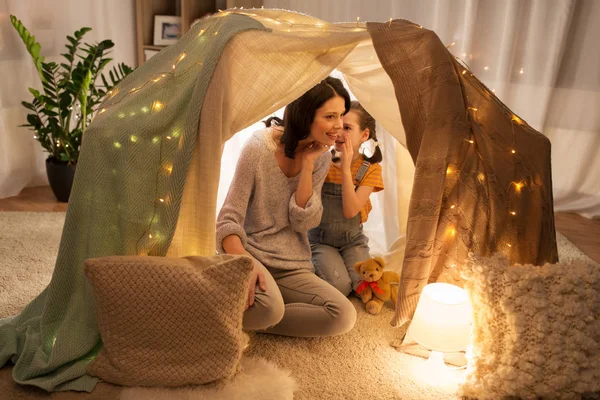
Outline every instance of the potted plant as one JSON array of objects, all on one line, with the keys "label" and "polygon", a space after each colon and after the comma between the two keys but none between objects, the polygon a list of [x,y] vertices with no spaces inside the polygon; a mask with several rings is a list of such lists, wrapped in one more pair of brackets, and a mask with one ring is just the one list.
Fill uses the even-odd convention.
[{"label": "potted plant", "polygon": [[66,53],[61,54],[66,61],[59,64],[52,62],[45,62],[44,57],[40,55],[40,45],[16,16],[10,15],[11,22],[23,41],[31,57],[38,72],[42,86],[42,92],[30,87],[29,91],[34,99],[30,102],[23,101],[22,105],[30,111],[27,116],[27,124],[21,126],[29,127],[35,132],[34,137],[49,154],[45,164],[50,185],[57,199],[64,202],[68,201],[78,159],[82,137],[104,96],[133,70],[124,63],[114,66],[109,72],[110,83],[102,72],[112,58],[107,58],[114,43],[110,40],[105,40],[95,44],[81,43],[84,36],[92,28],[84,27],[74,32],[73,36],[67,36]]}]

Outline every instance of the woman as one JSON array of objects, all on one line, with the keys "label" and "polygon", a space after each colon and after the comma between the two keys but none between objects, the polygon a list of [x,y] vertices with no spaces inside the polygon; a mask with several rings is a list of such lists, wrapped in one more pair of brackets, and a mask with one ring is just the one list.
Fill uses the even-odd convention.
[{"label": "woman", "polygon": [[[343,125],[342,117],[350,109],[350,97],[339,79],[328,77],[286,107],[283,122],[274,117],[267,120],[267,128],[254,133],[243,148],[228,194],[217,220],[217,248],[219,252],[249,255],[254,261],[254,269],[249,288],[248,305],[243,322],[244,330],[264,330],[270,333],[301,337],[329,336],[345,333],[352,329],[356,320],[356,311],[348,299],[332,286],[315,275],[307,231],[319,225],[322,215],[321,188],[328,171],[331,157],[327,150],[333,145]],[[271,126],[274,121],[279,124]]]}]

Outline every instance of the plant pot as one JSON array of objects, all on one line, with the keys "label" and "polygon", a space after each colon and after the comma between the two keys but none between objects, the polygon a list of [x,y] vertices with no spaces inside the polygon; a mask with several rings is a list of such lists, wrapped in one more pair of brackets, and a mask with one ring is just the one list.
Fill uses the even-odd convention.
[{"label": "plant pot", "polygon": [[61,202],[68,202],[75,174],[76,165],[59,161],[52,157],[46,158],[46,170],[50,186],[57,200]]}]

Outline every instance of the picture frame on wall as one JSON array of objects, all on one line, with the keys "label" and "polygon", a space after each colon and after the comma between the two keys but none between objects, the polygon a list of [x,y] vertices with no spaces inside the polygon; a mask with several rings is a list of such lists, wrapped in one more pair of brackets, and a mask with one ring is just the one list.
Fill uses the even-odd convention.
[{"label": "picture frame on wall", "polygon": [[181,17],[177,16],[159,15],[154,15],[154,46],[164,46],[173,44],[177,42],[181,36]]}]

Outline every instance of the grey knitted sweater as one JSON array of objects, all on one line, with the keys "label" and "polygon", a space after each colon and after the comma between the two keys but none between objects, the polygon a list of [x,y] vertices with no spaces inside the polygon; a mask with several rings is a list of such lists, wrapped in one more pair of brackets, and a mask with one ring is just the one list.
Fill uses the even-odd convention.
[{"label": "grey knitted sweater", "polygon": [[329,168],[331,157],[327,151],[316,160],[313,175],[313,193],[304,209],[296,204],[295,196],[300,174],[289,179],[280,168],[275,158],[276,144],[273,139],[271,127],[255,132],[247,141],[241,152],[233,179],[223,206],[217,218],[216,242],[218,251],[223,253],[222,240],[232,233],[239,236],[245,249],[266,267],[289,270],[302,268],[313,269],[307,231],[319,225],[322,215],[321,189]]}]

